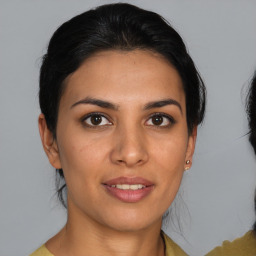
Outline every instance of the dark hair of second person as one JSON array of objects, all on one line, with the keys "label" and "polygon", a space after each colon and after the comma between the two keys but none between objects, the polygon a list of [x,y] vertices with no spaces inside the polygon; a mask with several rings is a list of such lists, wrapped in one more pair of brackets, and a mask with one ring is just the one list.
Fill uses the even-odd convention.
[{"label": "dark hair of second person", "polygon": [[[247,111],[249,127],[249,140],[252,146],[255,153],[256,155],[256,71],[252,80],[251,85],[247,99]],[[256,194],[254,200],[255,214],[256,212]],[[253,228],[255,234],[256,236],[256,223],[255,221]]]}]

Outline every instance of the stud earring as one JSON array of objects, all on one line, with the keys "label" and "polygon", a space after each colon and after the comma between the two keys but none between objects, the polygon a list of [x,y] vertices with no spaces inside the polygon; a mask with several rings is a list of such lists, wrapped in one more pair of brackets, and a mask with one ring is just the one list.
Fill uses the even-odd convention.
[{"label": "stud earring", "polygon": [[[186,165],[189,165],[190,164],[190,160],[186,160]],[[189,170],[190,168],[191,167],[187,166],[185,167],[185,171]]]}]

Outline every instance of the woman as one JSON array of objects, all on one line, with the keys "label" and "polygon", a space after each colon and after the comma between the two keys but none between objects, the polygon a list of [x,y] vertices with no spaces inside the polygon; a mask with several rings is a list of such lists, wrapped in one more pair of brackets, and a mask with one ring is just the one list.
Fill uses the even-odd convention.
[{"label": "woman", "polygon": [[[253,227],[253,230],[247,232],[243,237],[236,239],[232,242],[224,241],[221,247],[217,247],[209,253],[208,252],[207,256],[245,256],[256,256],[256,221]],[[254,150],[256,155],[256,74],[255,72],[247,98],[247,113],[249,124],[249,140]],[[254,202],[255,208],[256,212],[256,194],[255,196]]]},{"label": "woman", "polygon": [[39,127],[42,143],[51,165],[55,168],[63,183],[58,191],[61,201],[67,206],[68,218],[65,227],[32,255],[77,255],[187,255],[176,244],[161,231],[162,217],[174,199],[180,185],[184,171],[191,167],[196,139],[197,127],[203,120],[205,104],[205,87],[178,33],[159,15],[128,4],[113,4],[101,6],[77,16],[65,23],[56,31],[51,39],[41,67],[39,100],[42,113],[39,117]]}]

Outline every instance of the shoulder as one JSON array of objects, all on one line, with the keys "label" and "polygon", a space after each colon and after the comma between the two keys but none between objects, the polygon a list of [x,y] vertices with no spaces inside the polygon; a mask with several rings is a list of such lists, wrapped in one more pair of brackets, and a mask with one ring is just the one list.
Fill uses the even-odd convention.
[{"label": "shoulder", "polygon": [[187,256],[187,255],[176,243],[163,232],[162,232],[165,243],[166,249],[166,256],[174,256],[172,255],[179,256]]},{"label": "shoulder", "polygon": [[44,246],[46,245],[43,245],[31,254],[28,256],[55,256],[49,252],[49,250]]},{"label": "shoulder", "polygon": [[224,255],[229,256],[252,256],[256,255],[256,238],[251,230],[242,237],[238,238],[231,242],[227,241],[223,242],[222,246],[217,247],[207,254],[206,256],[219,256]]}]

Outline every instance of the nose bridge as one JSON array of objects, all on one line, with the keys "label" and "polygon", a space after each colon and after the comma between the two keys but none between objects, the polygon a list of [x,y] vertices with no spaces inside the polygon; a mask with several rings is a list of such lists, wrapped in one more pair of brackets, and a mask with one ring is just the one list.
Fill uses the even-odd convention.
[{"label": "nose bridge", "polygon": [[143,127],[134,123],[124,124],[119,126],[116,130],[114,148],[112,154],[112,159],[115,163],[127,165],[129,167],[140,164],[144,163],[148,159],[148,155],[146,143],[146,139],[143,132]]}]

